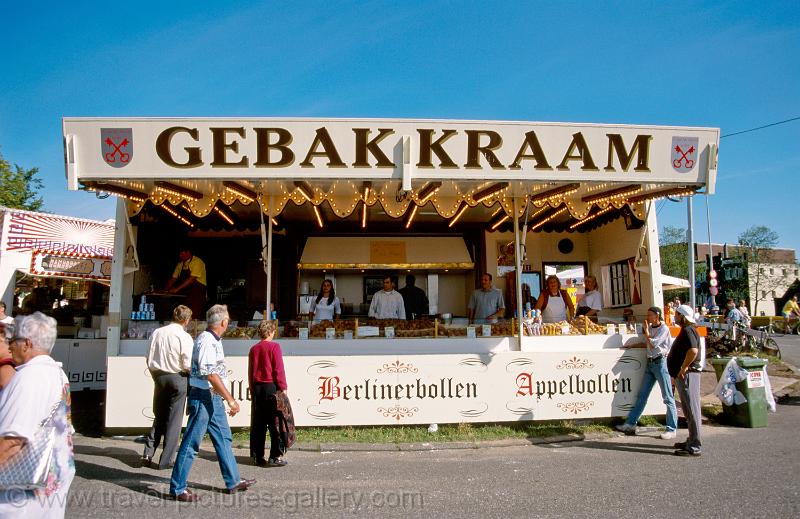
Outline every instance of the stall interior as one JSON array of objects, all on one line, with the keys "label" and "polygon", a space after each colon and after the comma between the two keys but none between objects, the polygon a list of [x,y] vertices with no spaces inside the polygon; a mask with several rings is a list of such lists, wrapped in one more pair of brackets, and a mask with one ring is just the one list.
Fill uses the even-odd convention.
[{"label": "stall interior", "polygon": [[[418,182],[410,191],[401,191],[399,182],[283,181],[183,181],[173,183],[145,181],[83,184],[85,189],[107,192],[126,198],[131,224],[136,230],[140,268],[134,275],[133,297],[129,302],[131,331],[127,337],[142,337],[166,318],[181,298],[162,293],[178,261],[180,243],[190,243],[194,255],[204,260],[207,272],[206,307],[216,303],[227,304],[240,336],[253,335],[255,321],[274,310],[286,336],[346,336],[366,327],[365,333],[386,336],[386,323],[372,323],[367,314],[371,297],[387,272],[401,288],[409,273],[432,301],[429,313],[391,327],[395,336],[510,335],[515,332],[516,305],[513,218],[524,228],[522,251],[523,307],[536,301],[550,272],[560,276],[576,302],[583,296],[585,275],[591,274],[598,278],[604,301],[603,317],[622,322],[627,314],[644,315],[645,285],[637,281],[647,201],[665,196],[694,193],[693,187],[599,183]],[[505,319],[485,326],[466,320],[468,300],[485,272],[493,275],[493,285],[506,295]],[[339,323],[308,322],[308,306],[326,279],[332,282],[343,306]],[[431,261],[423,256],[431,247],[412,247],[412,242],[455,240],[463,251],[462,261]],[[266,309],[265,234],[272,223],[271,309]],[[600,326],[576,320],[543,333],[601,333]],[[378,242],[390,242],[381,261],[369,255],[354,259],[349,254],[357,246],[372,247]],[[324,239],[323,256],[307,261],[304,254]],[[155,313],[135,316],[144,296]],[[396,257],[398,243],[405,243],[405,257]],[[423,255],[410,258],[411,248]]]},{"label": "stall interior", "polygon": [[105,315],[108,307],[109,293],[108,282],[100,281],[47,276],[37,276],[17,271],[15,280],[13,316],[26,315],[38,311],[55,318],[58,323],[58,337],[105,338]]}]

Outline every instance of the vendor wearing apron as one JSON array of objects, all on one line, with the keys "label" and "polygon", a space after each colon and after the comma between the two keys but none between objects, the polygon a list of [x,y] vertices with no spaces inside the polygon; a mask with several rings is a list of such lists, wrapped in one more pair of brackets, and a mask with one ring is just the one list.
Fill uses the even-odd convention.
[{"label": "vendor wearing apron", "polygon": [[205,315],[206,297],[206,270],[204,262],[199,258],[194,256],[189,247],[183,247],[179,253],[180,262],[176,266],[171,279],[167,282],[166,289],[172,293],[179,293],[185,295],[187,299],[185,304],[192,310],[192,315],[201,316]]},{"label": "vendor wearing apron", "polygon": [[550,275],[546,280],[545,289],[541,294],[536,304],[535,308],[542,311],[543,322],[548,323],[553,323],[570,320],[575,314],[573,303],[566,290],[561,289],[560,279],[554,275]]}]

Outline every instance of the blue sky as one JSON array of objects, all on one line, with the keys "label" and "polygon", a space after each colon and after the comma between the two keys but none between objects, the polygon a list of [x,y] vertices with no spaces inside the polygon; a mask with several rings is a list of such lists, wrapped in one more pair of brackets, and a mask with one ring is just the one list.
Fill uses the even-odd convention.
[{"label": "blue sky", "polygon": [[[721,127],[723,135],[800,115],[800,9],[796,0],[779,2],[309,2],[163,2],[5,2],[0,11],[4,23],[0,54],[0,151],[9,162],[41,169],[46,209],[55,213],[102,219],[113,217],[113,202],[96,200],[91,194],[66,191],[60,123],[63,116],[234,116],[391,117],[590,122]],[[800,194],[800,121],[721,140],[717,194],[709,199],[714,242],[734,242],[741,231],[754,224],[767,225],[779,233],[781,246],[800,249],[797,225]],[[660,225],[686,226],[686,205],[666,202],[659,206]],[[707,240],[704,198],[695,198],[696,238]]]}]

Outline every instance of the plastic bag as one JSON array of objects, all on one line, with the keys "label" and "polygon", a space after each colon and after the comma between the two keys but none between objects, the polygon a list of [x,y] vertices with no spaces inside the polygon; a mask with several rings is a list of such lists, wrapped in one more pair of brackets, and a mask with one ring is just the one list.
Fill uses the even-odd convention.
[{"label": "plastic bag", "polygon": [[720,379],[715,389],[716,396],[721,400],[723,404],[728,406],[744,404],[748,400],[736,387],[736,383],[746,380],[748,376],[747,371],[739,366],[734,356],[726,365],[720,377]]},{"label": "plastic bag", "polygon": [[765,366],[763,369],[763,378],[765,387],[764,387],[766,395],[765,395],[768,406],[771,412],[776,412],[776,405],[775,401],[774,396],[771,389],[771,384],[769,380]]}]

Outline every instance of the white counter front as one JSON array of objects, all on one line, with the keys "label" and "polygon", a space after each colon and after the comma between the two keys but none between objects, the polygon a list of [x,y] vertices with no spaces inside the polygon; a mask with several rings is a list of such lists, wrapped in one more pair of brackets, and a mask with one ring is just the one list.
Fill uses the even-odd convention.
[{"label": "white counter front", "polygon": [[[290,396],[297,426],[412,424],[566,419],[625,416],[634,404],[646,363],[644,350],[612,347],[614,343],[632,342],[623,336],[533,337],[523,342],[523,351],[512,351],[516,338],[443,339],[281,341]],[[152,419],[152,381],[140,352],[147,341],[122,341],[124,355],[108,359],[107,427],[149,427]],[[227,353],[228,385],[234,397],[241,402],[242,412],[231,419],[231,426],[241,427],[250,425],[250,411],[246,352],[255,341],[224,341]],[[665,412],[656,390],[651,396],[645,412],[651,414]]]}]

